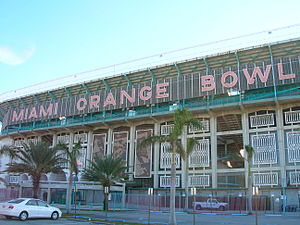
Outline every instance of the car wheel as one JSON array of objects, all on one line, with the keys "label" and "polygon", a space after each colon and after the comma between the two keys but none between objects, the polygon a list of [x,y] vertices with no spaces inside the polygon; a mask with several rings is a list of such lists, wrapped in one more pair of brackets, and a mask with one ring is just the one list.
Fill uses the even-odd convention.
[{"label": "car wheel", "polygon": [[221,211],[225,211],[225,207],[223,206],[221,206],[220,209]]},{"label": "car wheel", "polygon": [[53,212],[51,216],[52,221],[53,220],[57,220],[59,217],[59,216],[58,212]]},{"label": "car wheel", "polygon": [[203,208],[199,205],[197,205],[196,208],[197,210],[201,210]]},{"label": "car wheel", "polygon": [[19,218],[22,222],[23,221],[27,220],[28,216],[28,213],[25,211],[24,211],[20,213]]},{"label": "car wheel", "polygon": [[11,216],[5,216],[6,219],[11,219],[13,217]]}]

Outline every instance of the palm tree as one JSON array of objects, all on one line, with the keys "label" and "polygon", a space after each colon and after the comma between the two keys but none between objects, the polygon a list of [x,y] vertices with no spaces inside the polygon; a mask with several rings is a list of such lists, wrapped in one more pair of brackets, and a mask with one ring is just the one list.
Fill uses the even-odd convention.
[{"label": "palm tree", "polygon": [[251,214],[252,214],[252,194],[253,196],[252,185],[253,187],[252,181],[251,164],[253,156],[254,156],[255,152],[253,147],[249,145],[245,145],[246,156],[245,159],[247,160],[248,164],[248,188],[247,192],[248,206],[248,213]]},{"label": "palm tree", "polygon": [[16,159],[16,161],[12,161],[8,166],[8,168],[4,171],[12,173],[25,173],[29,174],[32,178],[33,192],[33,198],[38,198],[38,193],[40,185],[40,181],[42,174],[53,173],[58,173],[62,171],[61,163],[65,160],[63,158],[61,155],[57,154],[57,150],[55,148],[51,148],[49,144],[44,142],[36,142],[38,143],[29,142],[28,144],[24,143],[22,145],[23,148],[12,146],[6,146],[2,147],[0,153],[8,155],[12,159]]},{"label": "palm tree", "polygon": [[0,156],[3,155],[4,155],[8,156],[10,160],[9,164],[11,164],[13,161],[16,155],[19,151],[19,148],[13,145],[3,145],[0,150]]},{"label": "palm tree", "polygon": [[191,114],[187,108],[183,109],[178,109],[174,111],[173,118],[174,126],[172,130],[169,135],[163,136],[153,136],[149,137],[141,142],[138,148],[142,148],[150,145],[156,143],[165,143],[165,142],[169,143],[169,148],[172,152],[171,165],[171,176],[170,197],[170,212],[169,225],[177,225],[176,219],[175,208],[176,184],[176,153],[184,154],[184,148],[179,138],[181,136],[185,126],[193,126],[197,128],[201,128],[202,124],[199,120],[193,118]]},{"label": "palm tree", "polygon": [[82,150],[81,140],[79,140],[74,146],[71,150],[68,147],[65,143],[58,143],[58,146],[57,144],[56,148],[58,151],[62,151],[62,154],[66,156],[66,159],[68,163],[69,176],[68,183],[67,191],[66,196],[66,207],[68,215],[70,212],[71,199],[72,191],[73,176],[77,177],[79,171],[78,166],[78,160],[80,153],[81,148]]},{"label": "palm tree", "polygon": [[125,175],[125,170],[128,168],[124,166],[124,161],[120,158],[116,158],[112,155],[106,155],[102,158],[97,157],[92,161],[89,162],[89,167],[85,169],[84,170],[82,176],[84,178],[90,181],[96,181],[100,182],[103,187],[103,189],[108,188],[108,193],[106,190],[104,193],[104,210],[108,210],[108,198],[110,187],[114,184],[118,182],[123,182],[123,180],[126,176]]}]

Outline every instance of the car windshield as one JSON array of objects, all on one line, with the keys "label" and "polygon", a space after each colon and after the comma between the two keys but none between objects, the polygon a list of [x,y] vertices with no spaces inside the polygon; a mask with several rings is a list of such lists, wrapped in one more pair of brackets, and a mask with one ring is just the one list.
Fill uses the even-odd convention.
[{"label": "car windshield", "polygon": [[8,203],[11,203],[18,204],[24,201],[26,199],[16,199],[8,201]]}]

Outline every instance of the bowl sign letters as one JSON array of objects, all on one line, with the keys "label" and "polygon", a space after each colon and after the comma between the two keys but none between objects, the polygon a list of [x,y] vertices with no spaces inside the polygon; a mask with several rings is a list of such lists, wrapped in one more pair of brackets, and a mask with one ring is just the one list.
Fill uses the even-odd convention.
[{"label": "bowl sign letters", "polygon": [[284,59],[280,59],[278,63],[268,64],[264,62],[254,65],[247,65],[247,67],[225,71],[219,72],[214,71],[209,74],[203,73],[195,73],[172,77],[167,79],[141,83],[129,86],[113,88],[109,90],[100,90],[96,92],[78,95],[60,99],[56,101],[52,101],[18,108],[13,108],[9,109],[4,118],[2,128],[11,125],[37,121],[47,120],[62,117],[66,117],[94,113],[100,113],[107,110],[126,109],[153,104],[157,104],[165,102],[172,102],[184,99],[190,99],[210,95],[224,94],[231,89],[236,89],[241,92],[247,90],[289,84],[299,82],[299,60],[292,61]]}]

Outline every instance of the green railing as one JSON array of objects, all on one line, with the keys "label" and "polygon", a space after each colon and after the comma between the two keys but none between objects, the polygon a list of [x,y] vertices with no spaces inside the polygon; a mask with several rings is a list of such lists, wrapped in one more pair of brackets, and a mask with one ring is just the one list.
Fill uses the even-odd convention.
[{"label": "green railing", "polygon": [[[12,133],[23,132],[35,129],[35,130],[49,128],[55,128],[83,124],[107,122],[117,120],[131,119],[143,117],[156,116],[170,113],[170,103],[161,103],[153,106],[136,108],[132,111],[125,110],[121,111],[107,111],[81,116],[74,116],[62,121],[58,119],[46,121],[36,122],[27,125],[11,126],[4,129],[1,134],[4,135]],[[278,100],[279,99],[300,98],[300,88],[299,84],[290,84],[292,85],[278,87],[275,91],[273,87],[253,90],[234,96],[209,96],[198,99],[186,99],[179,102],[180,107],[187,107],[191,110],[200,110],[216,108],[228,107],[236,105],[252,104],[261,101],[269,102]]]}]

